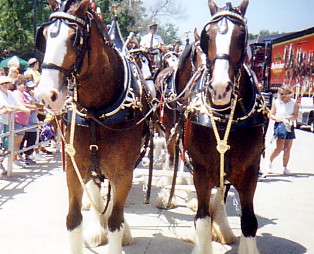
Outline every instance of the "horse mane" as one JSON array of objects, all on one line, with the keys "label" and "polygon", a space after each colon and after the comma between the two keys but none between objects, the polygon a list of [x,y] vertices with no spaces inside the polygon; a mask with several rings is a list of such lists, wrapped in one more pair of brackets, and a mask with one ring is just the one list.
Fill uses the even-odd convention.
[{"label": "horse mane", "polygon": [[182,71],[186,62],[190,56],[192,50],[192,46],[194,45],[190,44],[186,46],[179,58],[178,66],[178,70]]},{"label": "horse mane", "polygon": [[208,53],[208,46],[209,36],[207,35],[206,26],[205,26],[202,31],[201,33],[200,42],[200,46],[203,52],[207,55]]},{"label": "horse mane", "polygon": [[[89,5],[87,12],[91,14],[97,25],[99,31],[105,39],[105,40],[110,41],[110,37],[109,37],[107,28],[104,23],[101,19]],[[79,5],[82,1],[80,0],[67,0],[63,5],[60,11],[66,12],[70,14],[75,15]]]}]

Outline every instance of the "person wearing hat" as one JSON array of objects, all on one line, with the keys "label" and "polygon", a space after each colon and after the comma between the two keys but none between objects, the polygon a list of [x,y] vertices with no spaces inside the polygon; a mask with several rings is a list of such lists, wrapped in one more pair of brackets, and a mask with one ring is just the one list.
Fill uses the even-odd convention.
[{"label": "person wearing hat", "polygon": [[161,65],[162,52],[164,52],[164,43],[160,35],[157,34],[157,28],[158,24],[154,23],[150,25],[149,26],[149,33],[145,35],[141,38],[140,46],[145,48],[149,50],[150,55],[151,63],[156,74],[157,70],[161,67]]},{"label": "person wearing hat", "polygon": [[162,50],[163,52],[163,47],[164,43],[160,35],[157,34],[158,26],[156,23],[152,23],[154,24],[149,25],[149,30],[148,34],[144,35],[141,39],[140,46],[151,50],[156,49]]},{"label": "person wearing hat", "polygon": [[13,66],[9,68],[8,76],[10,79],[12,84],[14,84],[14,82],[18,79],[19,75],[19,71],[17,67]]},{"label": "person wearing hat", "polygon": [[[28,123],[25,127],[29,127],[34,126],[37,124],[37,108],[35,105],[35,98],[34,89],[36,85],[34,81],[31,80],[25,83],[26,90],[24,93],[28,98],[29,104],[25,106],[31,110]],[[24,149],[24,145],[27,148],[32,146],[35,145],[37,137],[37,129],[35,126],[34,128],[26,130],[22,141],[20,144],[20,149]],[[34,151],[34,149],[29,149],[24,152],[24,157],[25,158],[21,157],[20,161],[28,165],[31,164],[36,164],[36,163],[31,157]]]},{"label": "person wearing hat", "polygon": [[[26,84],[27,80],[25,76],[24,75],[20,75],[19,79],[15,82],[16,86],[16,90],[13,91],[15,98],[19,101],[21,105],[25,106],[28,110],[28,112],[16,112],[14,116],[14,122],[15,120],[14,126],[15,130],[20,130],[24,128],[29,125],[28,124],[30,119],[30,111],[36,109],[36,107],[26,91]],[[16,134],[14,142],[14,148],[15,150],[19,150],[23,139],[25,134],[25,131],[20,131],[16,133]],[[22,157],[18,156],[14,157],[15,163],[16,164],[20,166],[24,166],[20,163],[23,162]]]},{"label": "person wearing hat", "polygon": [[[9,77],[5,76],[0,76],[0,133],[5,133],[9,131],[9,113],[11,113],[15,111],[28,112],[30,111],[18,101],[15,97],[12,91],[9,90],[8,87],[11,83],[11,79]],[[8,139],[7,137],[2,139],[2,147],[7,149],[8,147]]]},{"label": "person wearing hat", "polygon": [[35,58],[30,58],[28,61],[28,65],[29,65],[28,69],[24,72],[24,76],[25,75],[29,76],[30,79],[34,81],[35,85],[38,85],[40,80],[41,75],[39,71],[39,63],[37,59]]}]

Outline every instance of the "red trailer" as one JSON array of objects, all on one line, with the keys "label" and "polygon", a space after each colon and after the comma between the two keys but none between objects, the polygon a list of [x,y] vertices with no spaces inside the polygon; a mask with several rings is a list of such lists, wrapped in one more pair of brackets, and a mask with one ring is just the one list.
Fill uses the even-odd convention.
[{"label": "red trailer", "polygon": [[286,84],[290,85],[294,93],[294,97],[299,102],[300,110],[299,117],[297,121],[297,126],[301,125],[310,126],[312,131],[314,132],[314,102],[313,104],[314,91],[314,27],[303,30],[283,35],[272,36],[273,38],[267,37],[262,41],[251,44],[252,57],[251,60],[252,65],[251,67],[256,73],[257,78],[263,87],[263,91],[267,93],[275,93],[281,85]]},{"label": "red trailer", "polygon": [[255,72],[265,91],[275,92],[283,84],[287,84],[291,86],[295,93],[296,97],[305,96],[312,96],[314,92],[313,86],[314,64],[314,27],[308,29],[283,35],[280,35],[265,37],[264,41],[251,44],[252,54],[252,68]]}]

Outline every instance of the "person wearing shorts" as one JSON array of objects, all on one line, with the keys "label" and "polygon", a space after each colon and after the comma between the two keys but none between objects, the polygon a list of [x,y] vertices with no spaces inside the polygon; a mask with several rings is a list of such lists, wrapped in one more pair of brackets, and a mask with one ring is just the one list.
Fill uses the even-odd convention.
[{"label": "person wearing shorts", "polygon": [[298,105],[296,101],[291,98],[292,92],[290,86],[286,85],[282,85],[278,91],[278,98],[273,102],[270,113],[270,118],[275,121],[274,128],[274,137],[276,140],[276,146],[271,153],[270,158],[268,171],[272,174],[272,163],[275,158],[283,151],[283,174],[287,175],[291,174],[287,167],[290,157],[290,153],[294,138],[296,138],[294,128],[293,121],[297,120],[298,114]]}]

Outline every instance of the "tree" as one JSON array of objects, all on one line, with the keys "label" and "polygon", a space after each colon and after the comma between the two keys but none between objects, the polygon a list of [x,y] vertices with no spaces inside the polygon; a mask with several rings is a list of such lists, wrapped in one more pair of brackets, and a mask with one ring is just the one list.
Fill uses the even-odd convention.
[{"label": "tree", "polygon": [[174,24],[170,23],[166,23],[166,24],[161,26],[159,29],[159,33],[163,39],[163,40],[166,45],[169,44],[173,44],[176,39],[177,41],[177,33],[178,29]]},{"label": "tree", "polygon": [[[17,55],[23,58],[27,59],[34,55],[34,46],[33,11],[33,1],[0,0],[0,45],[0,49],[2,53],[2,58],[4,58],[13,55]],[[38,8],[39,12],[37,17],[40,22],[45,19],[46,21],[49,12],[48,7],[44,0],[37,0],[37,5],[43,8]],[[3,53],[4,49],[8,50],[7,54]]]},{"label": "tree", "polygon": [[[0,0],[0,58],[6,58],[13,55],[17,55],[22,58],[27,59],[34,56],[41,58],[38,52],[34,52],[34,19],[37,27],[48,21],[51,10],[49,5],[46,0],[29,0],[25,1],[9,0]],[[152,6],[146,9],[141,0],[117,0],[114,2],[122,4],[121,9],[118,15],[121,31],[124,38],[128,36],[130,32],[145,34],[150,23],[166,17],[175,20],[179,18],[180,9],[175,0],[159,0]],[[165,43],[172,43],[176,35],[177,29],[175,25],[169,21],[159,25],[159,31],[164,39]],[[105,24],[110,24],[113,19],[113,14],[110,10],[113,0],[94,0],[101,10],[103,18]],[[36,15],[34,18],[34,3],[36,3]]]}]

